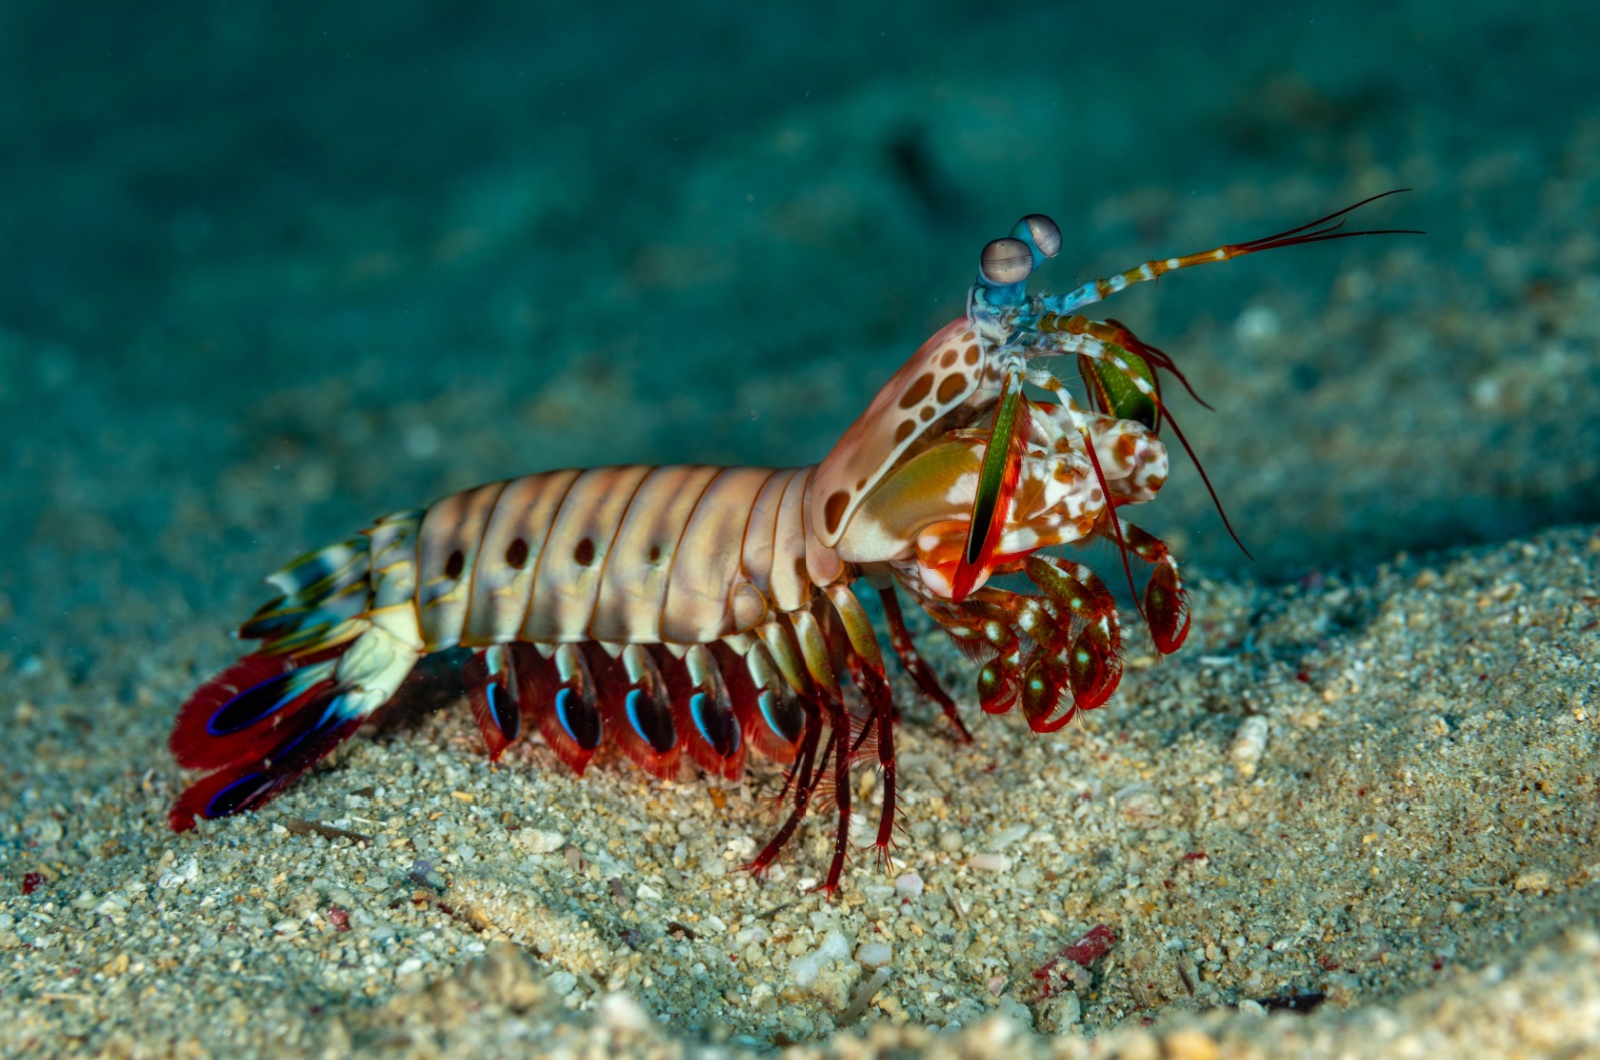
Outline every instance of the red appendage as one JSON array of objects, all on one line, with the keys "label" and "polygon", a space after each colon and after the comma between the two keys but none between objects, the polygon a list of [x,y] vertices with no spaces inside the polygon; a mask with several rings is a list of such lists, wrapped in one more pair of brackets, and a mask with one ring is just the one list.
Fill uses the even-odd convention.
[{"label": "red appendage", "polygon": [[179,766],[197,770],[213,770],[260,758],[284,738],[284,729],[306,705],[332,687],[332,681],[319,682],[295,698],[283,703],[257,721],[231,732],[214,733],[207,728],[224,707],[297,667],[289,657],[254,654],[244,657],[202,685],[183,706],[168,741]]},{"label": "red appendage", "polygon": [[1116,940],[1114,932],[1106,924],[1096,926],[1075,942],[1062,950],[1052,959],[1032,972],[1032,976],[1042,981],[1040,1000],[1052,996],[1053,988],[1051,974],[1061,961],[1069,961],[1087,969],[1108,952]]}]

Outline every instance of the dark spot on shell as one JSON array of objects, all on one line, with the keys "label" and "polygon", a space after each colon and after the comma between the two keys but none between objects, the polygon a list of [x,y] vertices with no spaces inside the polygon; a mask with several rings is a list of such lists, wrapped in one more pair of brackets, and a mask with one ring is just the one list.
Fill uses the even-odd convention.
[{"label": "dark spot on shell", "polygon": [[577,545],[574,552],[574,560],[579,566],[587,567],[594,562],[596,550],[595,545],[592,539],[585,537]]},{"label": "dark spot on shell", "polygon": [[459,549],[452,552],[448,558],[444,568],[444,577],[454,580],[460,577],[464,569],[465,561],[464,553]]},{"label": "dark spot on shell", "polygon": [[958,352],[954,349],[948,349],[940,356],[940,367],[947,369],[951,367],[955,362],[958,356]]},{"label": "dark spot on shell", "polygon": [[978,346],[974,345],[968,347],[964,354],[964,362],[968,365],[976,365],[980,357]]},{"label": "dark spot on shell", "polygon": [[526,565],[530,555],[530,551],[528,543],[524,538],[518,537],[511,542],[506,549],[505,560],[508,565],[517,569],[523,569]]},{"label": "dark spot on shell", "polygon": [[801,556],[796,556],[794,564],[796,580],[801,586],[809,584],[809,579],[805,557]]},{"label": "dark spot on shell", "polygon": [[651,546],[648,552],[648,562],[652,564],[658,563],[662,554],[662,550],[660,545],[656,544]]},{"label": "dark spot on shell", "polygon": [[835,533],[839,527],[850,499],[849,493],[841,490],[830,495],[824,505],[825,528],[829,534]]},{"label": "dark spot on shell", "polygon": [[857,492],[865,490],[867,483],[867,479],[864,477],[857,481],[855,488]]},{"label": "dark spot on shell", "polygon": [[900,423],[896,430],[894,437],[894,444],[898,444],[906,440],[914,431],[916,427],[915,421],[909,419]]},{"label": "dark spot on shell", "polygon": [[943,404],[949,404],[957,398],[967,389],[965,376],[960,375],[953,375],[945,378],[940,384],[936,396],[938,403]]},{"label": "dark spot on shell", "polygon": [[914,407],[924,399],[933,387],[934,376],[930,371],[918,377],[903,394],[899,402],[900,407],[908,409]]},{"label": "dark spot on shell", "polygon": [[919,413],[919,418],[924,422],[931,421],[934,417],[934,410],[932,406],[924,406]]}]

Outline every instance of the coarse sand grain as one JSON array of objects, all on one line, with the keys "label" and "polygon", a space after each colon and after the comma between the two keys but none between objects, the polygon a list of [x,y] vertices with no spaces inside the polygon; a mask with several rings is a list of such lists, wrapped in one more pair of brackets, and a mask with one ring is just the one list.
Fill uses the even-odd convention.
[{"label": "coarse sand grain", "polygon": [[[910,708],[899,736],[906,827],[887,870],[871,863],[874,776],[859,777],[864,816],[844,888],[831,900],[810,891],[827,859],[828,830],[813,823],[764,883],[738,870],[775,825],[779,771],[757,765],[738,786],[653,781],[618,762],[575,779],[537,742],[489,765],[459,703],[359,740],[263,811],[171,835],[164,812],[183,779],[160,752],[162,711],[144,712],[151,730],[103,732],[67,674],[36,657],[0,673],[0,701],[11,703],[0,824],[0,1050],[149,1055],[340,1055],[382,1046],[403,1055],[729,1055],[791,1047],[794,1056],[877,1056],[908,1048],[936,1055],[1139,1056],[1401,1055],[1492,1042],[1505,1052],[1573,1052],[1600,1046],[1600,862],[1595,774],[1600,662],[1600,530],[1571,528],[1488,549],[1397,560],[1365,576],[1316,576],[1280,589],[1201,579],[1194,587],[1195,628],[1184,651],[1158,662],[1137,633],[1120,695],[1057,735],[1035,739],[1015,718],[977,719],[975,746],[957,746],[906,681],[896,688]],[[173,699],[197,676],[170,656],[144,671],[151,695]],[[952,688],[970,688],[971,666],[933,635],[926,652]],[[1104,953],[1079,963],[1073,945],[1103,924]]]}]

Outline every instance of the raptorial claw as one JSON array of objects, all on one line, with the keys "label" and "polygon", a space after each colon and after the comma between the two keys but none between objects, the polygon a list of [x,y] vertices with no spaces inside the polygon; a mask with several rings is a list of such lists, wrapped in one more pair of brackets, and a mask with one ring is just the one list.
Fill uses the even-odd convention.
[{"label": "raptorial claw", "polygon": [[997,660],[985,665],[980,672],[977,682],[978,686],[980,706],[985,713],[996,714],[1003,714],[1008,712],[1014,704],[1016,699],[1015,674],[1007,674],[1007,669]]},{"label": "raptorial claw", "polygon": [[1069,669],[1075,704],[1080,710],[1091,710],[1103,705],[1118,687],[1122,674],[1122,663],[1111,640],[1106,623],[1095,623],[1084,629],[1075,640],[1069,658]]},{"label": "raptorial claw", "polygon": [[1028,434],[1030,421],[1022,374],[1016,372],[1007,375],[981,469],[978,487],[972,508],[966,543],[954,574],[951,598],[959,603],[970,594],[992,562],[1006,523],[1011,501],[1019,482],[1023,444]]},{"label": "raptorial claw", "polygon": [[1182,646],[1190,627],[1190,616],[1187,591],[1180,584],[1176,573],[1170,566],[1162,565],[1154,571],[1144,593],[1144,607],[1150,630],[1157,649],[1163,654],[1171,654]]},{"label": "raptorial claw", "polygon": [[1078,712],[1075,702],[1059,717],[1052,720],[1051,715],[1055,713],[1071,681],[1069,666],[1054,653],[1037,653],[1026,669],[1022,683],[1022,709],[1031,729],[1037,733],[1051,733],[1064,726]]}]

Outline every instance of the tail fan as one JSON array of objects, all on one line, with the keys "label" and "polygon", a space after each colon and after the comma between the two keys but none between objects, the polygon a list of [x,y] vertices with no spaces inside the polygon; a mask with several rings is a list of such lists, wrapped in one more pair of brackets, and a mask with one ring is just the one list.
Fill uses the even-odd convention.
[{"label": "tail fan", "polygon": [[369,539],[362,535],[301,557],[266,580],[283,594],[260,608],[239,630],[239,637],[264,641],[261,652],[274,655],[296,653],[326,648],[353,639],[363,628],[361,616],[371,604]]},{"label": "tail fan", "polygon": [[259,654],[248,655],[201,686],[183,706],[168,743],[179,765],[194,770],[214,770],[262,757],[277,745],[302,712],[332,688],[334,664],[331,660],[298,667],[288,657]]},{"label": "tail fan", "polygon": [[[348,698],[328,682],[322,682],[229,735],[236,738],[228,754],[234,759],[185,790],[170,810],[169,821],[174,832],[192,829],[197,818],[217,818],[259,807],[356,732],[366,714],[349,710]],[[253,696],[257,702],[270,697],[263,689],[279,679],[271,678],[233,698],[210,717],[226,716],[230,708]],[[203,760],[191,753],[190,761]]]},{"label": "tail fan", "polygon": [[[373,576],[391,569],[410,575],[403,558],[421,513],[407,511],[380,520],[373,530],[301,557],[267,579],[280,595],[256,612],[239,631],[242,638],[262,641],[256,650],[201,686],[182,709],[168,742],[181,767],[210,772],[182,793],[170,811],[169,822],[176,832],[192,828],[196,819],[226,816],[261,806],[351,735],[363,721],[390,700],[420,656],[407,638],[391,633],[368,617],[384,583]],[[374,568],[374,559],[398,551],[402,561]]]}]

